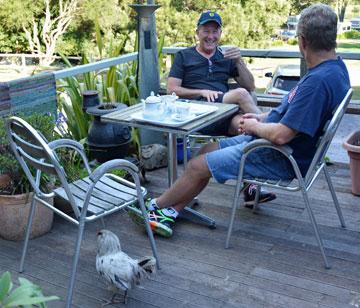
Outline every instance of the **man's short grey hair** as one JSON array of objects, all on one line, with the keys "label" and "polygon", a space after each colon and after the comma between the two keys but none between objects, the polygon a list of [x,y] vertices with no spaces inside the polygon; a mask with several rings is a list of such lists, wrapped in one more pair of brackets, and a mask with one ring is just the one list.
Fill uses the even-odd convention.
[{"label": "man's short grey hair", "polygon": [[315,51],[324,50],[330,51],[336,47],[337,25],[337,16],[333,9],[327,5],[323,4],[314,4],[305,9],[301,12],[301,16],[298,25],[297,31],[297,35],[304,37],[308,44],[311,49]]}]

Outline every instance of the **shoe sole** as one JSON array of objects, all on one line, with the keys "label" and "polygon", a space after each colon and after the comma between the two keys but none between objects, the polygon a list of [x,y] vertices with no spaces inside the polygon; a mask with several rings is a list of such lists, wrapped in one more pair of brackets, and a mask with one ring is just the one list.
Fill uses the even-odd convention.
[{"label": "shoe sole", "polygon": [[[276,196],[275,195],[271,195],[258,201],[259,204],[262,203],[268,202],[276,199]],[[255,202],[255,200],[250,200],[252,201],[244,201],[244,206],[250,208],[252,208],[254,206]]]},{"label": "shoe sole", "polygon": [[[173,233],[172,229],[161,223],[160,223],[153,221],[149,221],[149,224],[153,232],[159,235],[167,238],[171,237]],[[135,208],[131,207],[128,207],[128,214],[132,221],[136,224],[143,227],[145,231],[145,220],[140,209]]]}]

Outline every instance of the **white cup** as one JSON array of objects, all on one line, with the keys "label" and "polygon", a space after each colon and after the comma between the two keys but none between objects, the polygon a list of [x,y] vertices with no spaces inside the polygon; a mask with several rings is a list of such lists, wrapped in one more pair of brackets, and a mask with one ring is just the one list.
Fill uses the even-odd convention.
[{"label": "white cup", "polygon": [[178,120],[182,121],[188,119],[190,115],[190,106],[186,103],[178,103],[180,104],[176,104],[176,109],[175,118]]},{"label": "white cup", "polygon": [[178,98],[179,97],[175,95],[175,93],[171,95],[165,95],[161,96],[161,99],[164,105],[165,111],[165,113],[169,114],[173,114],[174,112],[175,106],[175,102]]},{"label": "white cup", "polygon": [[222,46],[218,46],[218,49],[224,56],[227,51],[228,50],[235,47],[236,46],[228,45],[220,45]]}]

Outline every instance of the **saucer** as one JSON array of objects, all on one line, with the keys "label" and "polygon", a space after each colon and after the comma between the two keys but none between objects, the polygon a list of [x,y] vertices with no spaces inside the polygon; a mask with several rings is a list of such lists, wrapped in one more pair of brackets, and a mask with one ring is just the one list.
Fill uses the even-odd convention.
[{"label": "saucer", "polygon": [[175,121],[182,122],[189,120],[192,116],[191,114],[186,117],[181,117],[177,114],[172,114],[171,117],[171,119]]}]

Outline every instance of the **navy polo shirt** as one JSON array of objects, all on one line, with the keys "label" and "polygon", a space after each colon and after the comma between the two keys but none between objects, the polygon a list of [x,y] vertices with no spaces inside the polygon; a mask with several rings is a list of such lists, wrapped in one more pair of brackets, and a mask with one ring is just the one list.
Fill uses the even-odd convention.
[{"label": "navy polo shirt", "polygon": [[206,89],[225,93],[229,90],[228,83],[228,79],[238,76],[237,68],[234,60],[225,59],[222,53],[217,49],[215,53],[209,60],[196,51],[196,47],[190,47],[185,49],[178,51],[175,56],[174,62],[169,73],[169,77],[177,78],[182,80],[182,87],[193,89]]}]

